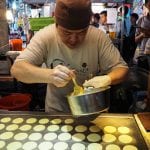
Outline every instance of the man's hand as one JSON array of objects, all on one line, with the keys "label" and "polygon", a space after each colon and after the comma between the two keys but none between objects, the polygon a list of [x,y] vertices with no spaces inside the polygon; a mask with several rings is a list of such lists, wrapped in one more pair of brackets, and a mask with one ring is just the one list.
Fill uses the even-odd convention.
[{"label": "man's hand", "polygon": [[52,72],[50,77],[51,79],[51,83],[55,85],[57,87],[62,87],[66,86],[71,79],[71,78],[75,76],[73,70],[71,70],[65,66],[59,65],[55,67]]},{"label": "man's hand", "polygon": [[92,87],[96,88],[105,87],[111,84],[111,78],[107,75],[103,75],[105,76],[97,76],[87,81],[84,81],[86,82],[82,85],[85,87]]}]

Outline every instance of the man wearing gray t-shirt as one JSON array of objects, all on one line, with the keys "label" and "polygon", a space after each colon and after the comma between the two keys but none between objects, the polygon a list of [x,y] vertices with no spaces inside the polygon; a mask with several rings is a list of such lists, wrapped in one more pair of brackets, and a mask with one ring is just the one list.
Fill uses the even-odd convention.
[{"label": "man wearing gray t-shirt", "polygon": [[[17,58],[11,70],[12,75],[18,80],[22,82],[29,83],[47,83],[47,91],[45,105],[45,111],[48,112],[53,111],[70,112],[66,97],[68,95],[73,91],[73,87],[72,78],[75,77],[78,84],[87,87],[91,86],[97,88],[115,84],[120,83],[124,78],[128,71],[127,65],[121,57],[119,51],[115,47],[109,38],[104,32],[89,25],[92,13],[91,10],[91,0],[57,0],[56,2],[55,15],[56,23],[48,26],[42,29],[38,32],[35,35],[31,40],[29,45],[27,47]],[[44,62],[46,64],[46,68],[41,68],[41,66]]]}]

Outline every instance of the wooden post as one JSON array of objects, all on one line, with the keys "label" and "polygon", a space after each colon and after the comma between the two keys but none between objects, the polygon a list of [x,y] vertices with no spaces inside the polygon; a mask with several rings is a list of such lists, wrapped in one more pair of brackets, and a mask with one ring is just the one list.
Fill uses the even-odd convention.
[{"label": "wooden post", "polygon": [[9,46],[8,33],[8,25],[6,17],[6,0],[0,0],[0,54],[3,53],[7,52],[9,50]]}]

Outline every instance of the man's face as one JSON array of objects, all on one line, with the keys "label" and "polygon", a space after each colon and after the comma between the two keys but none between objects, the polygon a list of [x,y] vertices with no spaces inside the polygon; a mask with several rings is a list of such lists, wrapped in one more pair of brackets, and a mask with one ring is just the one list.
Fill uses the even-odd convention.
[{"label": "man's face", "polygon": [[100,17],[100,22],[102,25],[107,23],[107,16],[103,14],[101,14]]},{"label": "man's face", "polygon": [[77,47],[84,41],[86,34],[88,30],[88,27],[84,29],[76,30],[69,30],[65,28],[64,28],[61,26],[57,25],[57,29],[58,33],[59,34],[61,39],[65,45],[66,45],[70,48],[72,48],[72,49]]}]

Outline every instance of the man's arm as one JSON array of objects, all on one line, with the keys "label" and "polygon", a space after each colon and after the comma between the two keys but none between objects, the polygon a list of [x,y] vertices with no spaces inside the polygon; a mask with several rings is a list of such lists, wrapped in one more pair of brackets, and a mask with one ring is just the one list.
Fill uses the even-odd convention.
[{"label": "man's arm", "polygon": [[119,83],[124,80],[127,74],[128,70],[128,68],[123,67],[120,67],[116,68],[108,74],[107,75],[103,75],[94,77],[91,79],[87,81],[84,81],[86,82],[82,85],[85,87],[92,87],[96,88],[105,87],[110,85],[114,85],[118,83]]},{"label": "man's arm", "polygon": [[33,65],[26,61],[18,61],[14,63],[11,69],[11,74],[18,80],[22,82],[29,83],[51,83],[58,87],[62,87],[66,85],[71,79],[72,75],[73,77],[74,75],[73,71],[69,70],[67,67],[59,65],[54,68],[55,69],[50,69],[38,67]]},{"label": "man's arm", "polygon": [[135,42],[137,43],[142,41],[145,35],[143,34],[145,33],[141,33],[135,36]]},{"label": "man's arm", "polygon": [[116,68],[108,74],[110,76],[111,80],[111,85],[117,84],[121,82],[125,79],[128,72],[128,68],[123,67],[120,67]]}]

